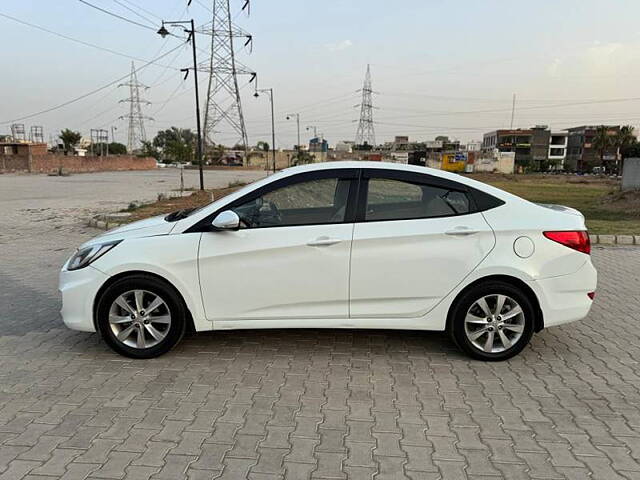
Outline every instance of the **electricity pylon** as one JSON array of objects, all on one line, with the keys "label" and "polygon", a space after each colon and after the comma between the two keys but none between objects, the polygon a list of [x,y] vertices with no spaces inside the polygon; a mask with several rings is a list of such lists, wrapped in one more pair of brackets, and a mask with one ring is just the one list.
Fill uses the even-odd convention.
[{"label": "electricity pylon", "polygon": [[138,81],[134,64],[132,61],[131,68],[131,74],[129,82],[118,85],[129,87],[130,91],[130,96],[120,101],[121,102],[129,103],[129,113],[119,118],[128,120],[127,152],[131,153],[137,148],[141,146],[143,142],[146,142],[146,133],[144,125],[144,120],[152,120],[152,118],[143,115],[141,104],[149,105],[151,102],[145,100],[140,97],[140,88],[149,88]]},{"label": "electricity pylon", "polygon": [[[206,67],[209,72],[209,77],[204,122],[204,145],[213,145],[216,133],[221,133],[220,128],[224,125],[230,127],[237,136],[237,143],[244,146],[246,152],[248,141],[238,85],[238,75],[251,75],[251,82],[255,77],[255,73],[237,61],[235,53],[234,39],[243,38],[245,47],[251,44],[252,36],[234,24],[232,20],[229,0],[213,0],[212,8],[213,16],[211,24],[206,26],[202,31],[211,35],[211,47],[209,63]],[[249,0],[245,0],[243,10],[249,10]]]},{"label": "electricity pylon", "polygon": [[366,144],[370,146],[375,146],[375,135],[373,117],[373,108],[372,94],[373,94],[370,70],[370,66],[368,64],[362,91],[362,101],[360,105],[360,117],[355,139],[355,145],[360,146]]}]

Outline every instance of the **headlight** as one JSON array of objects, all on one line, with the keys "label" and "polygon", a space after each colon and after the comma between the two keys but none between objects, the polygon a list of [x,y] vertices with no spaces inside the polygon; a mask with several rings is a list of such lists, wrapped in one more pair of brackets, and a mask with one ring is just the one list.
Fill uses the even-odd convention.
[{"label": "headlight", "polygon": [[116,241],[107,242],[100,244],[98,244],[80,249],[71,257],[67,264],[67,271],[75,270],[83,268],[87,266],[110,250],[123,240],[118,240]]}]

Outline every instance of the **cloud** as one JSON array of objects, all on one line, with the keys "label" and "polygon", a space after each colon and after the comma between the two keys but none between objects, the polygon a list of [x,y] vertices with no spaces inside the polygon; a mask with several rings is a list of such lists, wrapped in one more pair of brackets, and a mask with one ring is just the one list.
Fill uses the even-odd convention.
[{"label": "cloud", "polygon": [[351,40],[347,39],[342,41],[334,43],[325,44],[325,48],[332,52],[341,51],[349,48],[353,46],[353,42]]}]

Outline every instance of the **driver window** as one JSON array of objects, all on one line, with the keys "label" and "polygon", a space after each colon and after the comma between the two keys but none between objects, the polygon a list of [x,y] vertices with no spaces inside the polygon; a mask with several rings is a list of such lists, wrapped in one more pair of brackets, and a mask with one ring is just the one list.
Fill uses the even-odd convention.
[{"label": "driver window", "polygon": [[350,179],[326,178],[295,183],[269,192],[262,196],[234,208],[241,221],[241,228],[253,228],[283,226],[295,226],[344,222],[350,183]]}]

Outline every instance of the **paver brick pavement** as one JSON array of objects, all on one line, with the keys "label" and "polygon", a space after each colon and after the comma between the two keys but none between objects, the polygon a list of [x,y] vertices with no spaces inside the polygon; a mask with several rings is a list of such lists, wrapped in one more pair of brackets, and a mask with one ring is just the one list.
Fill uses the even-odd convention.
[{"label": "paver brick pavement", "polygon": [[415,479],[640,478],[640,330],[635,326],[640,320],[640,247],[594,248],[593,255],[601,280],[593,309],[587,320],[541,332],[519,356],[503,363],[482,363],[463,357],[443,334],[425,332],[324,330],[223,331],[188,336],[174,351],[158,359],[138,361],[116,356],[94,335],[69,331],[60,322],[55,284],[56,270],[70,251],[49,248],[77,243],[95,233],[79,225],[42,222],[44,240],[28,238],[23,249],[13,239],[1,239],[12,253],[0,256],[0,293],[12,305],[0,312],[0,480],[37,479],[295,479]]}]

